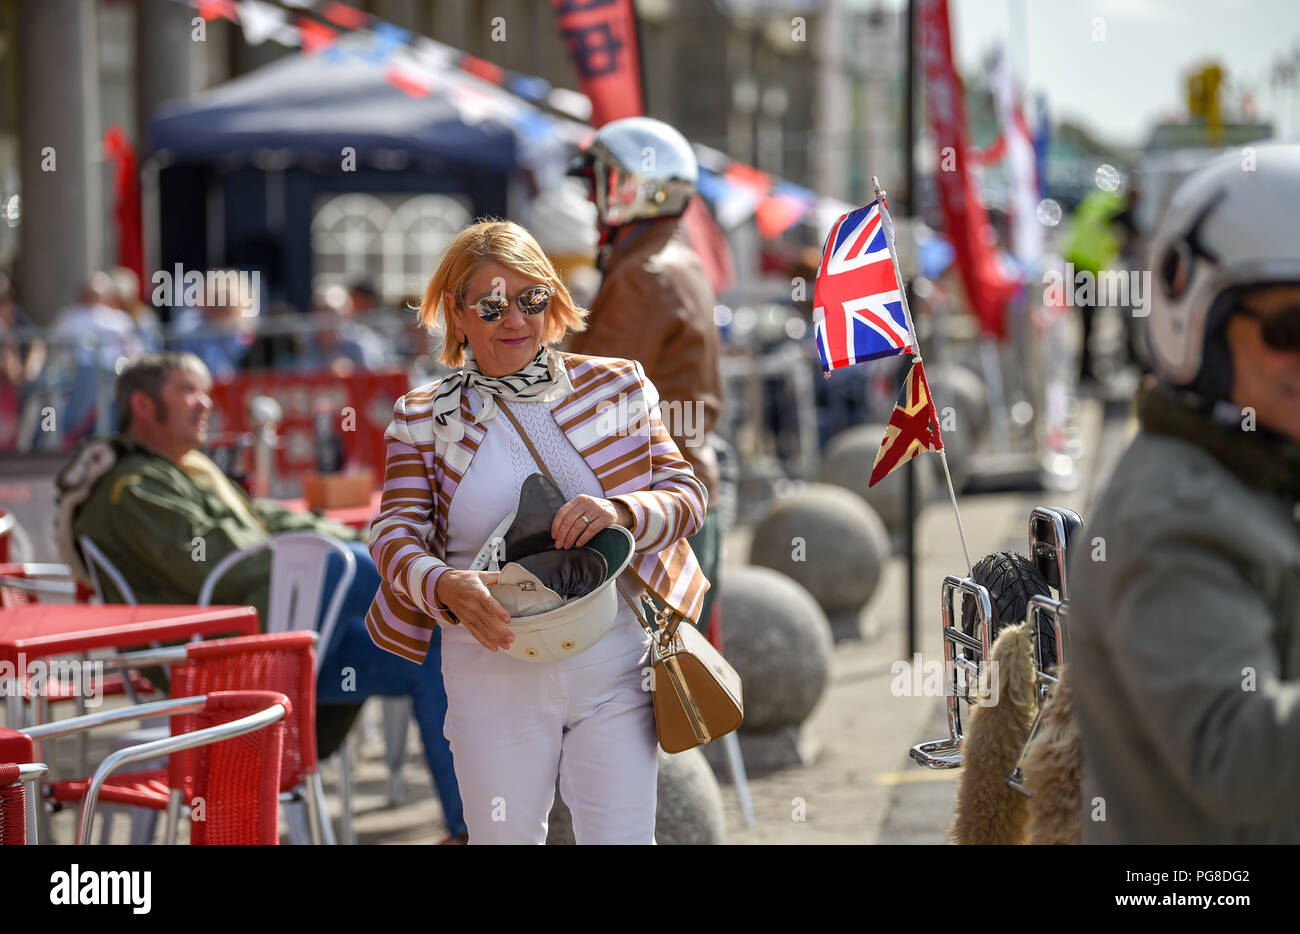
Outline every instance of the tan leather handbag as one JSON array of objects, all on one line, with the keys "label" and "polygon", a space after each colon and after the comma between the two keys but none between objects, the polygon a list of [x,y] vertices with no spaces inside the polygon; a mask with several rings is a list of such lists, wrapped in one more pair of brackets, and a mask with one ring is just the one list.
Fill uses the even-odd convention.
[{"label": "tan leather handbag", "polygon": [[[741,677],[694,625],[681,626],[685,618],[667,608],[657,609],[647,592],[642,593],[643,613],[619,581],[619,591],[640,623],[652,635],[651,660],[651,684],[656,725],[660,746],[668,753],[678,753],[709,742],[738,728],[744,720]],[[544,475],[553,480],[547,465],[508,406],[502,402],[500,408],[510,420]]]},{"label": "tan leather handbag", "polygon": [[[656,611],[647,594],[641,600],[650,613],[642,614],[620,585],[620,592],[653,638],[651,653],[653,703],[659,743],[666,753],[678,753],[709,742],[738,728],[743,723],[743,701],[740,675],[694,625],[682,625],[684,617],[668,609]],[[657,628],[647,621],[648,616],[656,620]]]}]

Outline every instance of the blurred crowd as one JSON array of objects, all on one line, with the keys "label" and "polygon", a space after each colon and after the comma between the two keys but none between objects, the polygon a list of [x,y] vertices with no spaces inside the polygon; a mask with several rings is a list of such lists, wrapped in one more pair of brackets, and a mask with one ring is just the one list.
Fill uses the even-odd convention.
[{"label": "blurred crowd", "polygon": [[29,451],[52,447],[65,448],[111,423],[112,413],[101,403],[112,398],[112,383],[124,362],[147,352],[162,350],[190,351],[202,359],[217,380],[226,381],[249,369],[301,372],[329,371],[343,379],[356,372],[415,367],[428,373],[434,365],[426,335],[418,328],[412,308],[418,305],[418,296],[404,296],[388,304],[368,280],[319,288],[305,310],[283,301],[262,305],[233,294],[226,304],[186,304],[160,309],[141,299],[140,278],[130,269],[120,268],[93,274],[83,284],[74,303],[61,310],[51,326],[39,329],[16,300],[9,279],[0,271],[0,451]]}]

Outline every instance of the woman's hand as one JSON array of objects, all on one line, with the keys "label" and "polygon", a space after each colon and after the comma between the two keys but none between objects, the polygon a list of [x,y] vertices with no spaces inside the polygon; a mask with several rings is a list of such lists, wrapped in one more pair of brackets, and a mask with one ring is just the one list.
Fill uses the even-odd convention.
[{"label": "woman's hand", "polygon": [[493,598],[487,588],[499,581],[499,572],[453,570],[442,572],[436,584],[434,597],[437,602],[454,613],[458,621],[488,650],[508,649],[515,636],[508,628],[510,617],[504,607]]},{"label": "woman's hand", "polygon": [[551,533],[557,549],[565,549],[584,545],[601,530],[615,523],[631,529],[632,515],[626,506],[620,503],[583,494],[574,498],[558,510],[554,518]]}]

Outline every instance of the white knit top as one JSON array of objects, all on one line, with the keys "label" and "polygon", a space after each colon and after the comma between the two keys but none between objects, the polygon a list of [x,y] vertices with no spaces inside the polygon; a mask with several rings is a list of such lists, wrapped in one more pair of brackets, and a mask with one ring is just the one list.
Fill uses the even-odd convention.
[{"label": "white knit top", "polygon": [[[499,413],[486,424],[486,433],[466,473],[457,487],[448,511],[447,564],[454,568],[467,569],[499,523],[516,508],[523,482],[530,474],[542,472],[507,417]],[[510,407],[545,460],[547,466],[567,501],[582,493],[601,498],[604,494],[597,477],[560,429],[550,412],[550,403],[510,402]],[[477,414],[477,394],[471,393],[471,406]]]}]

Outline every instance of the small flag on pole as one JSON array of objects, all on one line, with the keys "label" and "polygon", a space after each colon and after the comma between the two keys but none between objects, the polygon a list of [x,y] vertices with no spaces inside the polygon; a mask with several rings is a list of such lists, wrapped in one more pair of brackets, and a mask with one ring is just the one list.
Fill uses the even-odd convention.
[{"label": "small flag on pole", "polygon": [[920,358],[914,359],[892,413],[867,486],[873,486],[902,464],[925,451],[939,452],[943,450],[937,414]]},{"label": "small flag on pole", "polygon": [[862,362],[912,351],[913,342],[879,200],[868,205],[839,217],[828,235],[814,289],[814,336],[824,373]]}]

